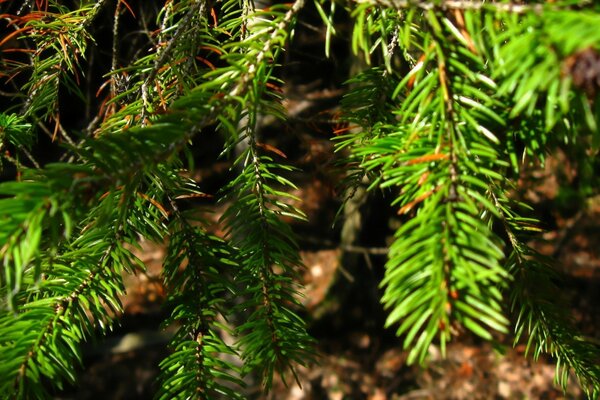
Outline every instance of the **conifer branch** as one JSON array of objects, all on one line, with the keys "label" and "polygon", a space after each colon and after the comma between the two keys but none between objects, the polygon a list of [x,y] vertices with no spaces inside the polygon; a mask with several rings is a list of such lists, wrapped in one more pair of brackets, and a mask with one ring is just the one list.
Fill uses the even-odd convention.
[{"label": "conifer branch", "polygon": [[527,225],[537,222],[530,219],[521,218],[510,211],[508,199],[500,199],[490,187],[490,192],[497,208],[500,212],[500,219],[511,244],[511,254],[509,260],[509,271],[513,275],[515,284],[509,289],[510,311],[516,316],[514,345],[527,336],[526,354],[531,353],[536,361],[542,353],[550,354],[557,361],[555,381],[566,391],[570,371],[573,370],[584,392],[591,398],[596,398],[600,392],[600,367],[597,356],[599,349],[597,345],[583,338],[574,324],[567,309],[562,302],[560,291],[553,281],[560,279],[548,258],[542,256],[529,247],[520,237],[528,231]]},{"label": "conifer branch", "polygon": [[[36,46],[35,50],[30,56],[32,75],[25,87],[28,92],[27,100],[24,102],[21,113],[28,118],[40,121],[50,117],[54,118],[57,127],[60,123],[60,117],[58,113],[58,90],[60,81],[65,78],[67,70],[77,77],[79,73],[75,67],[78,63],[78,59],[84,56],[89,37],[87,30],[98,14],[101,8],[106,4],[108,0],[102,0],[91,6],[82,7],[64,19],[57,14],[46,13],[50,21],[46,21],[40,17],[28,19],[19,16],[23,8],[19,10],[16,17],[8,16],[9,22],[27,34],[26,38],[32,40]],[[51,51],[55,54],[47,56],[46,51]],[[56,128],[52,138],[55,138],[58,129]],[[12,74],[16,74],[20,71],[16,69]],[[70,87],[76,91],[75,87]]]},{"label": "conifer branch", "polygon": [[248,66],[246,72],[242,76],[238,83],[230,93],[230,96],[234,98],[243,94],[247,89],[250,83],[255,76],[258,67],[263,64],[265,58],[271,51],[275,43],[280,37],[280,32],[286,30],[291,23],[293,18],[297,15],[304,6],[304,0],[296,0],[280,21],[274,26],[269,28],[270,32],[271,32],[264,43],[262,48],[255,56],[253,61]]},{"label": "conifer branch", "polygon": [[[274,184],[295,187],[280,174],[290,168],[261,155],[256,131],[259,113],[264,112],[280,116],[277,95],[269,92],[268,85],[274,67],[266,65],[267,57],[276,58],[290,31],[294,18],[304,4],[304,0],[298,0],[281,17],[277,13],[275,21],[264,22],[264,26],[251,28],[244,40],[249,48],[241,47],[245,65],[242,72],[234,71],[237,83],[227,96],[231,99],[244,98],[245,109],[242,113],[244,121],[239,138],[247,141],[248,149],[237,159],[242,165],[242,172],[227,188],[227,197],[234,201],[222,217],[229,229],[228,236],[239,253],[240,271],[235,278],[247,297],[239,308],[250,313],[245,323],[238,327],[239,343],[247,368],[257,370],[266,391],[270,389],[274,372],[289,370],[297,379],[294,363],[308,363],[312,357],[311,342],[304,325],[292,309],[300,305],[294,297],[296,269],[300,264],[295,241],[291,231],[280,219],[283,215],[294,218],[302,218],[301,212],[278,198],[292,197],[283,191],[273,188]],[[254,43],[261,37],[265,38],[258,46]],[[232,137],[238,137],[238,132],[231,132]],[[248,14],[247,19],[255,18],[253,14]],[[260,16],[261,11],[254,11]]]},{"label": "conifer branch", "polygon": [[352,0],[359,4],[369,4],[382,7],[400,10],[407,9],[438,10],[470,10],[475,11],[486,10],[496,12],[504,12],[516,14],[533,13],[539,14],[549,8],[554,8],[557,6],[548,6],[544,4],[526,4],[510,2],[497,2],[493,1],[489,2],[483,1],[459,0],[443,0],[438,2],[415,0]]},{"label": "conifer branch", "polygon": [[[264,114],[288,121],[278,87],[279,61],[306,0],[256,9],[252,1],[224,0],[213,5],[203,0],[168,1],[150,6],[140,3],[142,40],[129,40],[122,18],[127,1],[61,2],[52,0],[1,2],[4,20],[15,29],[0,40],[8,83],[24,95],[0,88],[10,104],[0,119],[0,158],[18,166],[15,180],[0,183],[0,257],[4,265],[0,279],[0,392],[23,398],[48,398],[48,384],[74,383],[81,344],[98,330],[105,330],[120,312],[121,272],[133,273],[141,263],[123,245],[135,245],[140,237],[166,244],[163,276],[173,311],[166,322],[179,327],[171,343],[172,353],[162,361],[158,399],[240,397],[241,376],[254,370],[269,391],[274,374],[289,371],[314,359],[313,342],[297,312],[300,262],[297,243],[287,219],[305,219],[289,189],[296,189],[287,177],[294,169],[278,158],[282,152],[261,141],[260,122]],[[344,246],[344,250],[387,255],[382,302],[389,311],[387,325],[396,325],[411,362],[426,360],[430,343],[438,342],[442,352],[461,326],[488,340],[510,324],[503,311],[510,309],[517,339],[525,337],[534,357],[546,352],[557,360],[557,382],[565,388],[569,371],[574,371],[583,389],[593,397],[600,391],[599,348],[576,333],[566,310],[555,302],[559,292],[550,263],[527,246],[528,237],[537,231],[534,219],[520,216],[511,189],[527,165],[523,155],[542,161],[548,148],[571,146],[580,157],[579,185],[586,181],[585,196],[598,191],[589,175],[597,168],[591,157],[599,143],[598,126],[600,16],[589,1],[538,3],[457,0],[357,0],[344,3],[354,21],[350,47],[369,67],[351,78],[341,105],[345,115],[335,121],[336,151],[345,158],[347,176],[340,189],[350,196],[358,190],[382,188],[401,221],[389,250]],[[222,217],[224,239],[209,234],[204,222],[178,205],[180,197],[203,197],[196,183],[183,177],[181,153],[195,159],[190,140],[207,141],[214,126],[226,135],[221,157],[231,157],[237,173],[217,196],[227,207]],[[61,121],[62,110],[71,104],[63,89],[99,94],[111,84],[93,121]],[[65,138],[68,150],[45,165],[36,161],[36,133]],[[338,49],[330,42],[337,29],[336,2],[317,0],[316,7],[325,26],[326,56]],[[112,60],[85,59],[95,35],[112,29]],[[67,127],[88,122],[88,136],[80,140]],[[222,328],[238,337],[230,346],[221,337]],[[131,65],[118,65],[133,42]],[[96,91],[100,71],[109,71],[109,80]],[[4,58],[15,42],[17,58]],[[87,105],[86,118],[91,120],[94,101]],[[114,13],[100,12],[108,4],[115,4]],[[22,168],[28,157],[36,169]],[[89,73],[83,84],[76,79]]]},{"label": "conifer branch", "polygon": [[196,14],[204,14],[205,0],[193,0],[192,4],[183,19],[178,23],[178,27],[173,36],[165,46],[161,48],[155,61],[153,67],[141,86],[141,95],[143,103],[140,119],[142,126],[145,126],[150,108],[149,89],[149,85],[153,84],[154,80],[161,69],[169,59],[173,50],[178,42],[184,35],[184,33],[190,29],[190,25],[193,19]]},{"label": "conifer branch", "polygon": [[[216,322],[218,314],[223,314],[221,304],[227,294],[234,290],[227,277],[223,260],[231,257],[225,243],[208,235],[198,227],[193,227],[175,202],[170,188],[189,188],[184,192],[191,195],[200,193],[190,184],[178,185],[180,178],[172,179],[161,173],[161,185],[171,206],[170,244],[163,274],[166,286],[173,292],[171,300],[176,306],[169,323],[177,323],[181,325],[172,342],[175,352],[161,363],[163,388],[157,398],[166,399],[181,396],[196,396],[201,399],[210,399],[219,393],[226,393],[229,398],[240,398],[235,390],[224,385],[224,380],[239,388],[244,385],[237,376],[240,372],[222,356],[235,355],[234,351],[220,339]],[[177,384],[169,383],[182,374],[190,374],[193,378]],[[181,273],[181,264],[187,262],[185,272]]]},{"label": "conifer branch", "polygon": [[[84,29],[88,29],[104,6],[109,3],[110,0],[98,0],[87,14],[87,18],[83,21],[82,26]],[[122,0],[118,0],[120,4],[121,1]]]},{"label": "conifer branch", "polygon": [[[70,294],[57,298],[51,302],[48,308],[54,310],[47,324],[39,330],[37,339],[28,346],[25,350],[25,358],[21,361],[18,369],[18,373],[14,380],[12,387],[12,397],[17,398],[24,397],[23,389],[28,385],[27,371],[30,367],[30,363],[35,364],[39,363],[38,357],[42,357],[48,341],[52,339],[55,342],[61,335],[61,330],[65,330],[69,329],[69,315],[72,305],[80,300],[81,296],[88,290],[94,280],[105,279],[101,275],[101,271],[106,268],[105,264],[115,247],[113,243],[106,250],[102,256],[98,261],[98,266],[96,270],[90,271],[88,277],[72,290]],[[72,383],[74,383],[74,377],[71,377]]]}]

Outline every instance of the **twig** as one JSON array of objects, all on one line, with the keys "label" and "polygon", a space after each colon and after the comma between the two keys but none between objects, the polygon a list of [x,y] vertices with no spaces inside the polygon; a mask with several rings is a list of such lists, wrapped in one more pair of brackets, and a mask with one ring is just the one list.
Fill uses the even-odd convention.
[{"label": "twig", "polygon": [[[58,128],[62,135],[70,145],[74,146],[78,146],[77,145],[69,136],[67,132],[62,125],[62,124],[58,123]],[[52,140],[54,136],[52,132],[40,121],[38,121],[37,124],[40,129]]]},{"label": "twig", "polygon": [[21,146],[20,151],[22,151],[32,163],[36,169],[40,169],[41,168],[39,164],[35,159],[31,153],[24,147],[22,147]]},{"label": "twig", "polygon": [[117,1],[117,2],[114,14],[113,29],[112,33],[113,35],[112,51],[111,74],[110,82],[111,92],[111,96],[114,98],[117,94],[117,79],[120,79],[115,74],[115,70],[117,69],[119,48],[119,41],[121,40],[119,36],[119,25],[121,10],[122,1]]},{"label": "twig", "polygon": [[18,92],[8,92],[1,90],[0,91],[0,96],[11,97],[27,97],[23,94]]},{"label": "twig", "polygon": [[389,253],[389,249],[386,247],[368,247],[353,245],[346,245],[328,240],[319,239],[313,238],[300,238],[300,240],[307,243],[316,244],[320,244],[324,247],[331,248],[336,248],[346,252],[366,254],[373,255],[385,255]]},{"label": "twig", "polygon": [[16,15],[22,15],[26,8],[31,8],[32,6],[33,1],[31,0],[27,0],[23,2],[23,3],[16,13]]},{"label": "twig", "polygon": [[86,17],[85,21],[83,22],[82,27],[85,29],[92,23],[102,7],[108,3],[108,0],[101,0],[96,3],[96,4],[90,11]]},{"label": "twig", "polygon": [[582,221],[586,214],[585,211],[580,209],[577,213],[566,225],[561,231],[558,236],[558,239],[555,245],[555,248],[552,255],[553,258],[558,260],[559,257],[567,244],[579,227],[580,222]]}]

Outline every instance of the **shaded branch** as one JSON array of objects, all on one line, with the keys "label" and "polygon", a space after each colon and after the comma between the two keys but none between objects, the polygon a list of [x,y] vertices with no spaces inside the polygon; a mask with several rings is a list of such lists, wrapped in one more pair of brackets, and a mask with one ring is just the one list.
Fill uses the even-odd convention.
[{"label": "shaded branch", "polygon": [[412,0],[353,0],[359,4],[370,4],[374,6],[378,6],[400,10],[404,9],[417,8],[425,10],[439,9],[444,10],[471,10],[475,11],[484,10],[503,12],[518,14],[523,14],[532,12],[539,14],[550,7],[545,4],[521,4],[515,3],[457,0],[443,0],[439,2]]}]

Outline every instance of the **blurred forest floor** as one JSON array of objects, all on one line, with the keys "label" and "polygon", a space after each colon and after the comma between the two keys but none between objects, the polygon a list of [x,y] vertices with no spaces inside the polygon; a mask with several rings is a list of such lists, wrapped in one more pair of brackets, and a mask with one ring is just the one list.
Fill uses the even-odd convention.
[{"label": "blurred forest floor", "polygon": [[[583,395],[573,380],[566,393],[553,386],[554,366],[549,359],[536,362],[525,356],[525,345],[512,346],[512,338],[499,336],[493,345],[463,333],[448,347],[446,359],[442,359],[438,348],[432,347],[429,364],[425,368],[405,365],[406,354],[401,350],[402,341],[394,337],[394,328],[384,329],[385,313],[378,301],[380,294],[378,283],[382,276],[386,245],[398,223],[395,212],[385,205],[386,200],[381,193],[370,194],[359,211],[362,224],[352,245],[340,246],[341,221],[334,221],[345,193],[338,192],[337,184],[342,177],[331,139],[340,127],[337,120],[339,102],[345,90],[343,82],[355,66],[349,63],[349,32],[340,31],[332,43],[333,55],[329,60],[323,56],[324,31],[307,23],[298,25],[294,42],[287,53],[282,72],[284,104],[290,117],[285,125],[277,121],[263,121],[262,142],[274,148],[274,157],[286,156],[288,161],[300,169],[291,179],[300,186],[295,195],[302,200],[301,207],[307,214],[309,222],[295,225],[306,269],[304,274],[306,315],[310,331],[317,340],[321,363],[299,371],[302,388],[276,381],[270,395],[261,394],[259,386],[249,379],[247,393],[251,399],[333,399],[399,400],[404,399],[580,399]],[[529,200],[547,230],[536,244],[536,248],[546,254],[555,256],[564,275],[565,302],[572,308],[576,323],[591,339],[600,340],[600,199],[581,199],[576,190],[577,169],[563,152],[550,156],[544,169],[523,178],[515,195]],[[122,299],[125,311],[120,327],[106,340],[91,346],[85,354],[85,368],[78,387],[70,389],[56,399],[152,399],[159,362],[166,356],[169,333],[159,329],[160,322],[169,314],[162,306],[166,295],[159,276],[164,253],[162,243],[142,243],[138,255],[147,265],[147,273],[126,278],[127,295]],[[199,139],[194,177],[207,194],[215,195],[228,176],[231,165],[216,158],[222,143],[206,146],[206,137]],[[217,204],[209,199],[198,205],[212,224],[213,233],[221,234],[217,221],[227,204]]]}]

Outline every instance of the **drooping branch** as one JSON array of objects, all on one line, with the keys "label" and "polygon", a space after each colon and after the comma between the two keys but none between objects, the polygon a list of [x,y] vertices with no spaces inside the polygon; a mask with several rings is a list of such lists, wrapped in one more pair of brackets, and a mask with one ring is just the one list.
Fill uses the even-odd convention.
[{"label": "drooping branch", "polygon": [[183,37],[185,32],[189,29],[190,25],[193,20],[195,15],[202,14],[206,3],[204,0],[196,0],[192,5],[180,23],[179,21],[178,27],[172,38],[160,52],[156,60],[152,69],[144,81],[141,87],[142,99],[143,103],[140,120],[143,127],[147,124],[146,120],[148,115],[150,105],[149,94],[149,86],[153,83],[162,67],[165,65],[177,43]]},{"label": "drooping branch", "polygon": [[286,28],[291,23],[293,18],[298,14],[305,4],[305,0],[296,0],[291,7],[286,13],[283,19],[275,26],[270,29],[271,31],[269,38],[265,42],[261,51],[258,52],[255,58],[249,66],[245,74],[241,78],[238,83],[230,93],[231,97],[239,96],[245,92],[254,77],[259,66],[263,63],[266,56],[270,51],[273,45],[274,41],[278,39],[279,32]]},{"label": "drooping branch", "polygon": [[540,14],[545,10],[549,8],[554,9],[558,7],[539,3],[537,4],[523,4],[517,3],[476,1],[462,0],[443,0],[438,2],[414,0],[353,0],[359,4],[369,4],[376,6],[401,10],[404,9],[416,8],[426,10],[438,9],[443,10],[472,10],[474,11],[485,10],[517,14],[534,13]]}]

